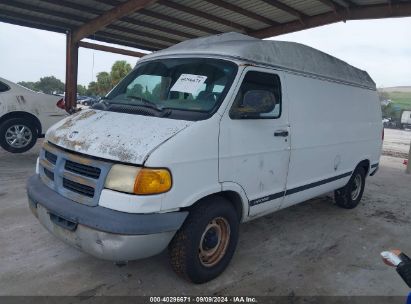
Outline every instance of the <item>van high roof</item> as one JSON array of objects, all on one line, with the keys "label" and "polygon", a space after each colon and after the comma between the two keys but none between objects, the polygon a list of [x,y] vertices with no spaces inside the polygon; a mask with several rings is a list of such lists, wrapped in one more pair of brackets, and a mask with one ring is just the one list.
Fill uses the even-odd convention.
[{"label": "van high roof", "polygon": [[207,55],[230,58],[245,61],[251,63],[267,65],[277,68],[304,74],[311,76],[325,78],[332,81],[341,82],[374,90],[376,89],[376,85],[367,72],[361,70],[352,66],[347,63],[332,56],[315,49],[299,43],[282,41],[262,40],[238,33],[226,33],[217,35],[200,38],[184,41],[166,49],[144,56],[141,61],[157,58],[158,57],[180,55]]}]

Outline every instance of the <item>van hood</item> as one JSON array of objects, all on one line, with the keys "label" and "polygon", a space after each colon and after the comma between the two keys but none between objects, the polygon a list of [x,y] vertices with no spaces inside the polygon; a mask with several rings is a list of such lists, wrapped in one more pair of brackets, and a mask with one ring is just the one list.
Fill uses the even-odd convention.
[{"label": "van hood", "polygon": [[89,110],[84,110],[61,121],[51,127],[46,134],[46,140],[56,145],[66,149],[92,156],[122,162],[136,164],[143,164],[151,152],[164,142],[193,123],[189,121],[178,120],[122,113],[95,110],[90,108]]}]

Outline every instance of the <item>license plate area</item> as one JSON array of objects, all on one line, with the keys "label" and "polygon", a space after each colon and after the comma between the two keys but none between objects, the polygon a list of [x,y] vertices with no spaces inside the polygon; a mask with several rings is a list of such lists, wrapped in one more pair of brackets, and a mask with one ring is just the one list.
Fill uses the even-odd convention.
[{"label": "license plate area", "polygon": [[75,231],[77,227],[77,223],[51,213],[49,213],[50,219],[53,223],[60,227],[70,231]]}]

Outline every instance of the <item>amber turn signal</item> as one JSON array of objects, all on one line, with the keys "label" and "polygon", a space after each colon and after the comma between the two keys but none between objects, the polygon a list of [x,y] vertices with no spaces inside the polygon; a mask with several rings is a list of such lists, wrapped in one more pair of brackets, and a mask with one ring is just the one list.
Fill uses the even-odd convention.
[{"label": "amber turn signal", "polygon": [[166,169],[156,169],[142,168],[138,174],[135,181],[134,188],[134,193],[140,195],[158,194],[166,192],[170,190],[172,185],[172,180],[170,172]]}]

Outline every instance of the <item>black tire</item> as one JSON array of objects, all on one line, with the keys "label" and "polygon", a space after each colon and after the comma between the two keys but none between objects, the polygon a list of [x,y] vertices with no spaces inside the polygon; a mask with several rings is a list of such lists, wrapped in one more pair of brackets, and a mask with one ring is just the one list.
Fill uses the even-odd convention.
[{"label": "black tire", "polygon": [[[230,203],[225,199],[219,196],[214,196],[205,199],[192,208],[188,217],[182,226],[169,244],[169,257],[172,268],[179,275],[185,279],[194,283],[199,284],[207,282],[217,277],[223,272],[230,262],[234,253],[238,239],[239,219],[236,211]],[[200,258],[200,250],[205,248],[208,249],[204,244],[208,241],[206,231],[213,232],[211,227],[218,220],[224,226],[228,224],[229,228],[229,235],[228,240],[222,241],[222,237],[218,238],[217,244],[209,250],[217,248],[216,252],[221,252],[215,260],[213,265],[210,261],[205,262],[204,258]],[[219,248],[223,248],[225,243],[225,250],[219,250]],[[219,236],[227,234],[221,233]],[[220,232],[225,230],[223,228]]]},{"label": "black tire", "polygon": [[[340,207],[346,209],[352,209],[356,207],[361,200],[364,191],[365,185],[366,170],[362,167],[357,167],[354,171],[349,181],[346,186],[335,191],[334,195],[336,204]],[[360,185],[358,185],[358,181],[355,180],[360,179]]]},{"label": "black tire", "polygon": [[[35,125],[31,120],[23,118],[10,118],[3,122],[0,126],[0,146],[7,151],[13,153],[22,153],[27,151],[32,148],[35,144],[37,140],[38,136],[38,131]],[[25,145],[20,147],[11,145],[6,138],[6,132],[11,128],[18,125],[23,126],[31,133],[31,137],[29,141]]]}]

